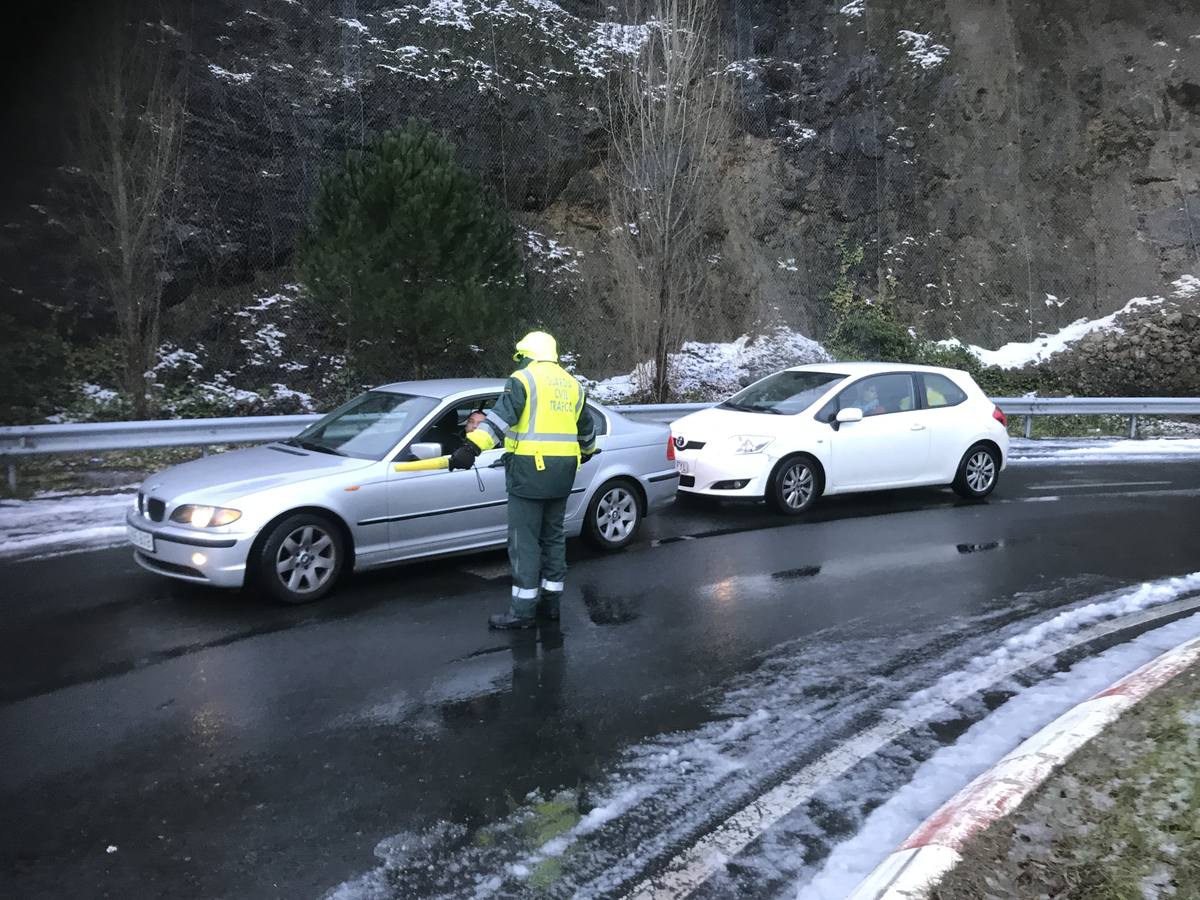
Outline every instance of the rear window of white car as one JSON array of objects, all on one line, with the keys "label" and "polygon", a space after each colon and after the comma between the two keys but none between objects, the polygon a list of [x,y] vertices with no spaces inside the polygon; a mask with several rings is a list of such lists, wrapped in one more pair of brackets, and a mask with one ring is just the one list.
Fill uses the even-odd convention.
[{"label": "rear window of white car", "polygon": [[783,371],[770,376],[742,390],[719,406],[723,408],[751,412],[787,415],[795,415],[804,411],[824,395],[832,385],[844,380],[845,376],[837,374],[812,371]]},{"label": "rear window of white car", "polygon": [[967,395],[961,388],[948,378],[942,375],[926,373],[920,376],[923,380],[927,407],[931,409],[955,406],[967,400]]}]

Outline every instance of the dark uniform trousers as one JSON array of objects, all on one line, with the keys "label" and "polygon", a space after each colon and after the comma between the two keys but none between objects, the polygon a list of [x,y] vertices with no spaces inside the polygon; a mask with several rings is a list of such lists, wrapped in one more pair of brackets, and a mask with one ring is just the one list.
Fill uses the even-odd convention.
[{"label": "dark uniform trousers", "polygon": [[540,589],[547,593],[558,593],[562,591],[567,569],[564,520],[567,498],[531,499],[510,495],[508,506],[508,547],[513,583],[512,612],[519,616],[534,615]]}]

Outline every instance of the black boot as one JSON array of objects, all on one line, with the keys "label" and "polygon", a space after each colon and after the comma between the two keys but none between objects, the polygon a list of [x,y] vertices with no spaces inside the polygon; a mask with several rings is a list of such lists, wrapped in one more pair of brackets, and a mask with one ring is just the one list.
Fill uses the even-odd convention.
[{"label": "black boot", "polygon": [[535,616],[521,617],[517,616],[510,612],[492,615],[489,619],[489,627],[498,630],[516,630],[533,628],[536,624]]},{"label": "black boot", "polygon": [[553,621],[559,620],[560,616],[560,605],[562,594],[561,592],[553,592],[543,591],[538,601],[536,612],[537,617]]}]

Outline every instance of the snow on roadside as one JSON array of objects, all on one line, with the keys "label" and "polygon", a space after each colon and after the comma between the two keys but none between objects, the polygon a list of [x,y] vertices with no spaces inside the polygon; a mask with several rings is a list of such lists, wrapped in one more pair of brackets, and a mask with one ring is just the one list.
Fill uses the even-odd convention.
[{"label": "snow on roadside", "polygon": [[996,711],[971,727],[952,745],[938,751],[918,768],[912,779],[870,814],[855,834],[835,847],[813,879],[797,887],[797,900],[841,900],[927,817],[939,808],[947,799],[1045,725],[1133,670],[1179,644],[1200,635],[1200,615],[1193,615],[1105,651],[1018,693]]},{"label": "snow on roadside", "polygon": [[[781,325],[766,334],[756,336],[744,335],[731,342],[686,342],[678,353],[671,354],[670,361],[672,389],[675,395],[699,401],[723,399],[751,382],[780,369],[798,365],[831,361],[831,357],[820,343]],[[654,362],[647,362],[630,373],[595,382],[585,381],[585,386],[593,398],[604,403],[626,402],[650,389],[654,374]]]},{"label": "snow on roadside", "polygon": [[[967,345],[955,338],[939,341],[939,346],[950,348],[964,347],[986,365],[1009,369],[1021,368],[1027,365],[1042,362],[1089,334],[1099,331],[1123,332],[1117,321],[1120,317],[1140,308],[1162,305],[1168,299],[1158,295],[1149,297],[1136,297],[1112,314],[1094,319],[1079,319],[1052,334],[1043,334],[1029,342],[1008,342],[994,351],[974,345]],[[1168,295],[1171,300],[1188,300],[1200,296],[1200,277],[1185,275],[1172,282],[1173,291]]]},{"label": "snow on roadside", "polygon": [[1034,440],[1013,439],[1009,460],[1011,464],[1112,463],[1146,460],[1152,458],[1167,460],[1200,457],[1200,438],[1156,438],[1139,440],[1122,439]]},{"label": "snow on roadside", "polygon": [[128,508],[136,501],[136,492],[76,496],[40,495],[31,500],[0,500],[0,559],[37,558],[82,550],[94,549],[121,544],[125,538],[124,516]]}]

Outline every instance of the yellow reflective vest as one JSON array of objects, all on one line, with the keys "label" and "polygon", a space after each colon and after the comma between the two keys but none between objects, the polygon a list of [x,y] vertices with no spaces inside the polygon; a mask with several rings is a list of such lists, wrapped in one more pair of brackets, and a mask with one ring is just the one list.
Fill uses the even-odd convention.
[{"label": "yellow reflective vest", "polygon": [[511,375],[525,388],[526,402],[519,418],[505,436],[505,450],[518,456],[547,457],[580,457],[578,423],[584,403],[585,395],[579,383],[555,362],[534,362]]}]

